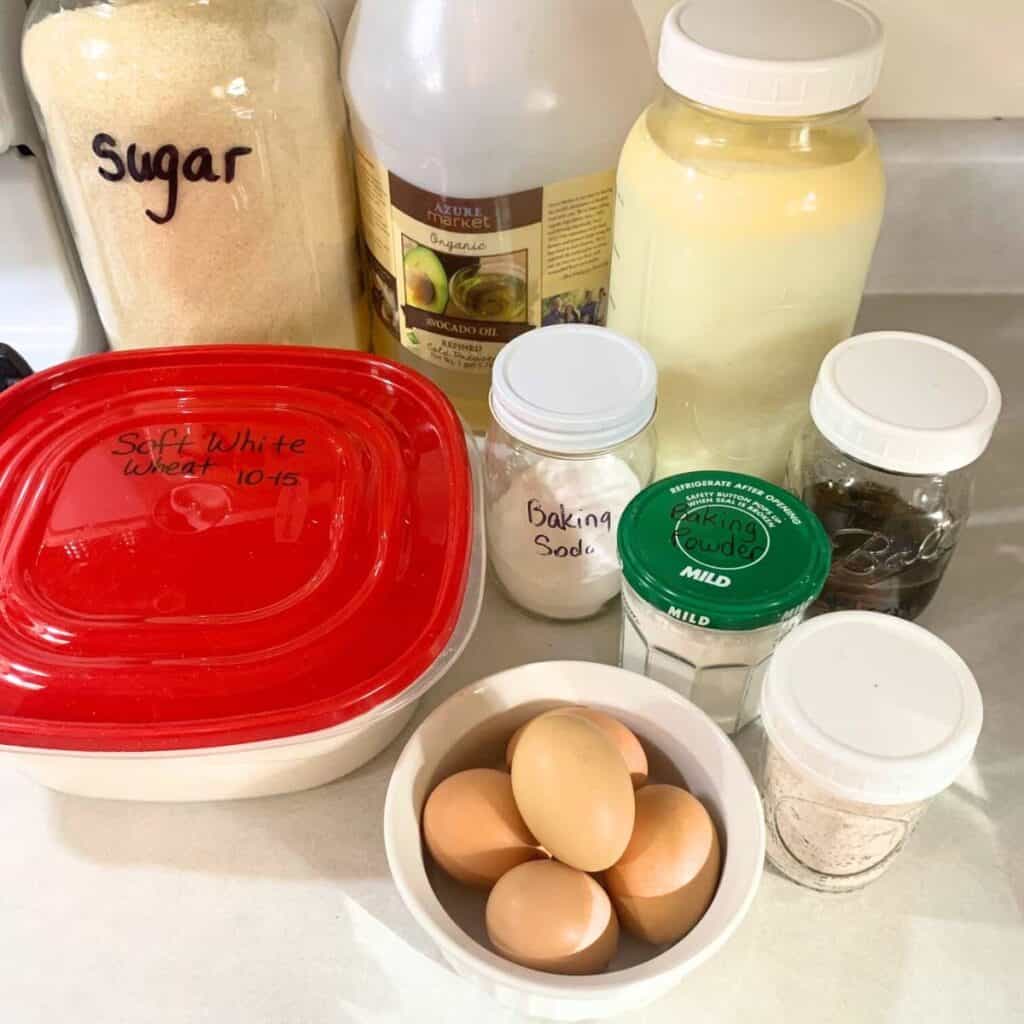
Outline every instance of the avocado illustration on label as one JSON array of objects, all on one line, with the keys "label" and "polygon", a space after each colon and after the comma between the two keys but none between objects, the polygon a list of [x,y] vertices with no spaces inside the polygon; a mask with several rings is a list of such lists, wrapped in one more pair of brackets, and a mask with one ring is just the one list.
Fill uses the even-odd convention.
[{"label": "avocado illustration on label", "polygon": [[422,246],[417,246],[405,254],[404,261],[406,295],[408,304],[416,308],[433,313],[443,313],[448,303],[449,295],[449,283],[447,275],[437,255],[431,250]]}]

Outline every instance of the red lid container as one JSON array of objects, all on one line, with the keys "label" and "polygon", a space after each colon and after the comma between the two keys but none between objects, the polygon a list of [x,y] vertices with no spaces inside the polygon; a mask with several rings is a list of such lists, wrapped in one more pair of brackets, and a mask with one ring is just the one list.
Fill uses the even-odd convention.
[{"label": "red lid container", "polygon": [[248,346],[121,352],[83,359],[32,377],[0,396],[0,745],[78,751],[152,751],[204,748],[301,735],[353,719],[400,695],[435,661],[453,632],[465,593],[475,512],[464,428],[442,392],[420,375],[374,356],[330,350]]}]

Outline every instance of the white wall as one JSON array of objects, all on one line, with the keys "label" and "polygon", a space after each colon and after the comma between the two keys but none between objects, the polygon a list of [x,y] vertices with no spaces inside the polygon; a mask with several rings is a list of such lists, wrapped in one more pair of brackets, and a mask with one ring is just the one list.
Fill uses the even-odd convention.
[{"label": "white wall", "polygon": [[[1024,0],[863,0],[886,22],[888,49],[881,85],[869,109],[872,116],[890,118],[963,118],[1024,117]],[[654,48],[664,16],[674,0],[634,0]],[[355,0],[323,0],[342,31]],[[365,0],[384,4],[390,0]]]},{"label": "white wall", "polygon": [[[1024,117],[1024,0],[972,0],[966,3],[949,0],[864,0],[885,22],[887,33],[887,56],[882,82],[869,110],[874,117],[899,118],[915,117],[947,118]],[[661,22],[674,0],[634,0],[654,46]]]}]

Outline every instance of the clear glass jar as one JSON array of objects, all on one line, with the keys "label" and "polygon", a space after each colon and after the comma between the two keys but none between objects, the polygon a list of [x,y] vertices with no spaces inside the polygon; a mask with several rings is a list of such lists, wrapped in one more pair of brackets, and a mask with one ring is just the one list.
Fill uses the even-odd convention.
[{"label": "clear glass jar", "polygon": [[698,705],[729,735],[736,733],[758,715],[764,675],[775,647],[802,617],[803,607],[787,620],[760,628],[736,631],[711,629],[678,619],[651,606],[627,583],[623,583],[619,665],[662,683]]},{"label": "clear glass jar", "polygon": [[933,599],[967,520],[971,507],[973,475],[969,467],[941,475],[911,475],[885,471],[854,459],[829,442],[811,422],[794,444],[785,486],[804,501],[821,520],[833,543],[832,570],[815,607],[821,611],[852,610],[878,611],[914,620]]},{"label": "clear glass jar", "polygon": [[972,673],[956,653],[934,635],[908,622],[871,612],[841,612],[804,621],[785,638],[775,652],[766,675],[761,710],[765,736],[760,774],[769,861],[791,880],[820,891],[841,892],[860,888],[882,875],[896,859],[931,801],[949,786],[972,758],[982,723],[982,701]]},{"label": "clear glass jar", "polygon": [[[816,24],[854,6],[808,1],[804,17],[787,5],[787,25],[774,25],[762,37],[749,24],[774,16],[771,4],[688,0],[669,14],[663,31],[659,71],[665,83],[657,100],[638,120],[623,149],[619,167],[608,325],[642,342],[654,356],[661,376],[659,475],[718,468],[747,473],[779,484],[822,356],[853,329],[883,214],[885,183],[877,143],[862,109],[880,59],[881,31],[871,14],[854,15],[851,34],[816,33]],[[773,46],[792,58],[801,52],[831,89],[818,89],[797,61],[772,57]]]},{"label": "clear glass jar", "polygon": [[925,336],[893,332],[879,332],[854,338],[837,347],[823,362],[812,398],[812,420],[795,440],[785,485],[816,513],[829,535],[833,548],[831,572],[817,603],[819,610],[868,610],[914,620],[927,607],[937,591],[970,513],[975,462],[989,441],[999,410],[999,389],[987,370],[961,350]]},{"label": "clear glass jar", "polygon": [[622,628],[619,659],[621,667],[649,676],[698,704],[726,733],[735,733],[758,714],[762,682],[775,647],[798,622],[824,582],[828,569],[828,540],[814,516],[796,499],[766,482],[745,475],[709,472],[676,475],[657,482],[636,498],[623,515],[619,531],[619,551],[623,576]]},{"label": "clear glass jar", "polygon": [[[599,612],[621,590],[616,536],[622,511],[652,477],[657,446],[653,425],[657,375],[649,356],[635,343],[598,327],[577,326],[542,327],[508,343],[496,360],[491,395],[492,422],[485,441],[485,475],[488,548],[493,569],[508,595],[524,609],[544,617],[566,620],[587,618]],[[575,387],[564,387],[572,372]]]},{"label": "clear glass jar", "polygon": [[766,823],[766,851],[769,861],[787,877],[807,887],[822,891],[843,892],[861,887],[881,876],[909,838],[927,806],[927,800],[901,804],[873,804],[841,798],[818,786],[789,762],[769,740],[764,745],[761,784]]},{"label": "clear glass jar", "polygon": [[284,343],[365,349],[367,311],[357,239],[357,216],[337,45],[329,20],[317,2],[294,0],[35,0],[28,14],[22,52],[26,78],[75,240],[112,348],[211,343]]}]

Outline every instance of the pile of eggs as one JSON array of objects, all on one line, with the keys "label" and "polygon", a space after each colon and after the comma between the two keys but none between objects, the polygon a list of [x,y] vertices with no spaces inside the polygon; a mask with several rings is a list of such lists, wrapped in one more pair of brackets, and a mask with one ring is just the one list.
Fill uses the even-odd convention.
[{"label": "pile of eggs", "polygon": [[595,709],[572,706],[547,711],[522,726],[511,738],[506,749],[506,771],[487,767],[464,770],[443,780],[429,795],[422,814],[425,845],[439,867],[458,882],[489,892],[485,910],[487,935],[496,953],[522,966],[567,975],[596,974],[606,969],[616,954],[621,928],[636,938],[658,946],[673,943],[692,929],[711,905],[721,872],[721,850],[716,828],[703,804],[685,789],[672,785],[648,784],[648,758],[636,735],[616,719]]}]

